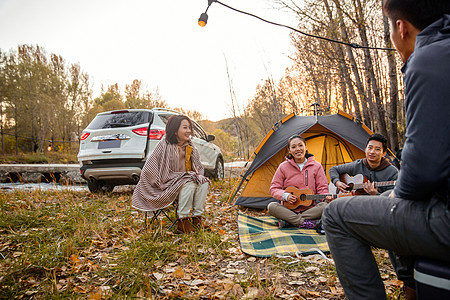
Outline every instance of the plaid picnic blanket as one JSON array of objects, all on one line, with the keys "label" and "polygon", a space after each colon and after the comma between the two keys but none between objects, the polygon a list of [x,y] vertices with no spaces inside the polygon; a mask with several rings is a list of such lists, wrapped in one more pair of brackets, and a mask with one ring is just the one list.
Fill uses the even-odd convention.
[{"label": "plaid picnic blanket", "polygon": [[238,231],[241,250],[246,254],[259,257],[268,257],[276,255],[283,255],[294,254],[298,252],[305,255],[318,253],[317,248],[323,252],[329,252],[329,250],[325,235],[321,235],[313,229],[283,228],[278,228],[278,223],[277,219],[271,216],[252,217],[238,212]]}]

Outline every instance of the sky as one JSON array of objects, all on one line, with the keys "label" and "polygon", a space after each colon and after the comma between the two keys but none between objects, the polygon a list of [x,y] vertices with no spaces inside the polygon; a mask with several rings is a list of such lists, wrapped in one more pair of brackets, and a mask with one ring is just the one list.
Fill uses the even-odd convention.
[{"label": "sky", "polygon": [[[14,49],[20,44],[40,45],[49,53],[59,54],[69,63],[79,63],[82,70],[90,75],[94,98],[101,94],[101,87],[116,83],[122,88],[136,79],[141,80],[144,89],[153,92],[157,90],[170,107],[181,107],[185,109],[198,111],[210,120],[215,121],[231,117],[231,101],[227,67],[238,103],[241,107],[254,97],[257,85],[270,77],[277,81],[292,63],[288,56],[293,52],[288,29],[275,26],[231,10],[215,2],[208,10],[209,21],[205,27],[198,26],[197,20],[207,7],[207,0],[41,0],[0,0],[0,49],[7,51]],[[295,27],[295,20],[291,13],[276,8],[271,0],[220,0],[226,4],[244,11],[250,12],[268,20]]]}]

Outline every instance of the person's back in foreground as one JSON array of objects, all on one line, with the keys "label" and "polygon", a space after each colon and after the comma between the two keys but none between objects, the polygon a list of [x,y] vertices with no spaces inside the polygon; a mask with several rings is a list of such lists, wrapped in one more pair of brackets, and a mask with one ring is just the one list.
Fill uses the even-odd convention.
[{"label": "person's back in foreground", "polygon": [[342,198],[331,202],[324,211],[323,224],[339,278],[348,299],[386,299],[386,295],[376,262],[371,251],[371,246],[388,249],[398,276],[408,286],[413,287],[413,265],[416,257],[427,257],[450,262],[449,164],[450,160],[449,133],[450,90],[448,76],[450,72],[450,2],[446,0],[427,1],[423,0],[385,0],[383,8],[391,23],[391,38],[404,63],[405,99],[407,125],[406,130],[406,139],[402,153],[402,164],[397,183],[390,197],[375,197],[365,196]]}]

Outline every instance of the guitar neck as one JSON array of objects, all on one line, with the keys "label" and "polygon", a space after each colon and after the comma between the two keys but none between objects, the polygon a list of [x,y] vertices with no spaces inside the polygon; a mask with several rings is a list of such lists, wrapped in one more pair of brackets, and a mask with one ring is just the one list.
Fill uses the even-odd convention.
[{"label": "guitar neck", "polygon": [[[396,183],[396,181],[386,181],[382,182],[374,182],[374,186],[377,187],[390,186],[394,186]],[[362,184],[354,184],[353,189],[355,190],[359,189],[363,189],[364,185]]]},{"label": "guitar neck", "polygon": [[320,200],[324,199],[329,196],[333,197],[333,199],[337,198],[339,196],[336,194],[312,194],[310,195],[306,195],[306,199],[309,200]]}]

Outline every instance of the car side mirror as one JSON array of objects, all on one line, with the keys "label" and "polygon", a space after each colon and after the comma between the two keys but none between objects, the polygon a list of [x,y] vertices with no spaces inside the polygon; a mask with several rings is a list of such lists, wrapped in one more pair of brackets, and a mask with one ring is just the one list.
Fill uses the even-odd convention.
[{"label": "car side mirror", "polygon": [[211,135],[211,134],[207,136],[207,142],[211,142],[211,141],[215,140],[215,135]]}]

